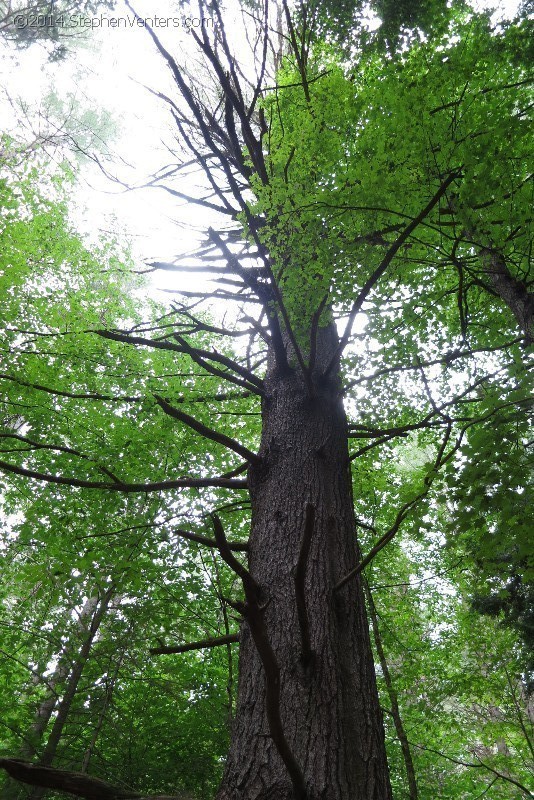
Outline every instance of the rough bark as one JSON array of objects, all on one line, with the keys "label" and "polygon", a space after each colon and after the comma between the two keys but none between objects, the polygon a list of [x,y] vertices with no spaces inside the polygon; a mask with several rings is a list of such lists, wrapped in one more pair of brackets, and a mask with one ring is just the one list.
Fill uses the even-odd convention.
[{"label": "rough bark", "polygon": [[[363,595],[359,578],[337,593],[332,592],[336,582],[358,562],[347,438],[347,425],[335,369],[326,382],[321,376],[339,345],[334,326],[319,330],[312,380],[313,397],[300,369],[279,373],[272,358],[266,378],[260,463],[252,465],[249,476],[252,511],[252,527],[249,548],[249,571],[261,589],[264,627],[279,669],[280,713],[285,739],[304,778],[305,800],[389,800],[391,794],[385,754],[384,737]],[[237,706],[230,752],[217,800],[292,800],[295,796],[289,774],[271,735],[271,714],[266,706],[265,671],[253,638],[252,625],[245,620],[240,633],[240,658]],[[302,558],[303,537],[310,532],[309,508],[315,509],[304,582]],[[303,623],[307,617],[312,656],[303,658]],[[295,596],[303,582],[306,616]]]},{"label": "rough bark", "polygon": [[497,251],[489,247],[485,247],[480,250],[480,255],[485,271],[491,282],[492,287],[496,293],[510,309],[526,338],[526,344],[531,344],[534,340],[534,293],[530,292],[526,284],[514,277],[510,272],[503,256]]}]

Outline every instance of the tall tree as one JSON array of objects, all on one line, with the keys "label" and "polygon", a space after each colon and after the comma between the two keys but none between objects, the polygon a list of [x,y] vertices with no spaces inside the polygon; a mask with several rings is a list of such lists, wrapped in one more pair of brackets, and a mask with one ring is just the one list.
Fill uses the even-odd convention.
[{"label": "tall tree", "polygon": [[[373,48],[361,53],[350,71],[313,34],[314,15],[282,6],[283,29],[274,5],[267,2],[251,14],[258,24],[250,38],[257,56],[247,77],[217,3],[199,7],[200,17],[212,12],[216,23],[190,30],[205,70],[200,86],[149,27],[149,34],[169,69],[175,92],[160,92],[173,117],[182,149],[177,163],[152,180],[226,220],[209,229],[203,249],[191,261],[151,262],[151,268],[219,275],[215,291],[184,290],[168,315],[142,325],[134,315],[120,327],[103,312],[101,325],[92,317],[82,374],[50,360],[46,364],[47,383],[30,375],[44,330],[32,331],[30,345],[13,335],[9,343],[17,370],[3,375],[32,396],[23,418],[36,434],[18,439],[26,447],[0,463],[10,476],[118,495],[182,492],[181,501],[192,504],[202,490],[204,532],[185,531],[216,551],[238,582],[223,604],[239,617],[239,680],[231,746],[217,800],[388,800],[392,795],[360,573],[416,512],[424,523],[445,467],[451,465],[474,429],[487,441],[490,424],[506,425],[528,409],[527,365],[521,344],[530,340],[528,259],[531,245],[528,176],[528,79],[520,52],[528,32],[524,22],[492,31],[487,17],[461,11],[447,30],[392,55]],[[88,797],[133,797],[79,775],[4,759],[0,764],[16,778]],[[129,453],[125,441],[138,409],[153,431],[162,417],[180,433],[168,463]],[[135,393],[90,373],[87,359],[138,365],[145,350],[158,352],[160,373],[138,379]],[[421,433],[420,464],[391,490],[381,476],[395,439]],[[251,503],[246,562],[224,511],[233,503]],[[109,422],[101,441],[78,422],[63,422],[70,404],[102,401],[90,428]],[[211,323],[197,306],[214,298],[237,302],[237,323],[231,327]],[[374,469],[375,448],[384,448],[371,488],[388,501],[376,527],[359,472]],[[191,167],[192,160],[204,175],[205,191],[192,197],[169,181]],[[349,426],[342,399],[364,382],[374,386],[373,395],[362,396]],[[72,360],[80,356],[81,326],[73,325],[61,343],[62,353]],[[61,420],[51,423],[44,412],[43,393],[52,398]],[[356,540],[357,525],[373,535],[363,556]],[[229,645],[237,633],[229,628],[224,636],[196,646]],[[54,428],[69,440],[49,455]],[[184,389],[163,377],[183,369]],[[247,347],[229,349],[229,342],[248,337]],[[365,439],[360,448],[349,454],[351,439]],[[198,454],[197,436],[212,459]]]}]

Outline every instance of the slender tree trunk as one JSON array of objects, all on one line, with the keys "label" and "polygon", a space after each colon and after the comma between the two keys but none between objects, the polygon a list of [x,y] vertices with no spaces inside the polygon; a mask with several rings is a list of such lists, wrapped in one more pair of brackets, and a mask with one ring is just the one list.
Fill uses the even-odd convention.
[{"label": "slender tree trunk", "polygon": [[120,655],[117,660],[113,673],[109,679],[104,698],[90,741],[84,753],[80,770],[83,774],[87,772],[99,737],[104,723],[109,706],[112,700],[116,684],[125,655],[126,649],[126,643]]},{"label": "slender tree trunk", "polygon": [[[64,655],[47,684],[50,691],[46,698],[40,703],[34,716],[34,719],[26,735],[25,740],[18,753],[19,757],[26,760],[31,760],[34,756],[38,749],[47,726],[58,701],[58,692],[59,688],[68,675],[70,666]],[[6,800],[3,794],[1,800]]]},{"label": "slender tree trunk", "polygon": [[[45,767],[52,765],[78,686],[84,668],[90,653],[93,642],[108,607],[114,591],[110,588],[95,606],[93,598],[87,602],[92,603],[93,613],[86,635],[77,656],[72,665],[62,698],[57,710],[57,715],[55,719],[44,749],[39,760],[39,765]],[[29,796],[29,800],[40,800],[46,794],[46,789],[36,787]]]},{"label": "slender tree trunk", "polygon": [[398,739],[400,743],[406,771],[410,800],[418,800],[418,790],[415,770],[410,747],[400,712],[397,693],[393,684],[388,664],[382,644],[377,613],[372,594],[366,579],[363,579],[365,593],[368,601],[369,612],[376,648],[391,706],[391,711]]},{"label": "slender tree trunk", "polygon": [[[37,752],[52,715],[58,703],[60,687],[68,677],[72,667],[72,662],[69,655],[69,646],[67,645],[60,658],[53,674],[47,682],[50,692],[39,705],[35,713],[33,721],[25,736],[24,741],[17,755],[21,759],[31,761]],[[80,633],[87,631],[99,600],[95,597],[87,600],[80,613],[78,623]],[[0,800],[19,800],[22,790],[19,782],[9,778],[0,795]],[[73,609],[69,609],[70,614]]]},{"label": "slender tree trunk", "polygon": [[[68,675],[69,665],[62,660],[48,682],[51,691],[38,707],[31,725],[25,736],[24,741],[18,752],[17,756],[23,760],[31,761],[36,753],[58,699],[56,688]],[[19,782],[12,778],[8,778],[5,785],[0,793],[0,800],[18,800],[23,792],[25,797],[28,793],[24,791]]]},{"label": "slender tree trunk", "polygon": [[[253,577],[261,587],[266,631],[279,666],[282,730],[304,779],[306,800],[390,800],[391,794],[369,632],[361,583],[356,578],[335,594],[331,587],[356,564],[358,557],[347,441],[347,427],[336,370],[327,382],[319,378],[335,352],[338,341],[334,326],[319,330],[312,398],[299,371],[281,375],[272,363],[266,378],[267,395],[263,403],[262,462],[252,467],[249,474],[252,509],[249,567]],[[238,695],[231,747],[217,800],[291,800],[295,795],[288,772],[271,735],[266,705],[265,672],[246,620],[241,630]],[[306,510],[310,503],[316,512],[307,562],[304,592],[312,656],[303,660],[302,615],[297,612],[295,574],[305,528]]]}]

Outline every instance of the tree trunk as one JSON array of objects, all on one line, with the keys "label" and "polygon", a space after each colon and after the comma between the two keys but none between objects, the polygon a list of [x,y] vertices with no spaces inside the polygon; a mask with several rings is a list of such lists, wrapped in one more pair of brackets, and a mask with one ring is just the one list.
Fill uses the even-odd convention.
[{"label": "tree trunk", "polygon": [[[72,655],[68,644],[61,655],[57,666],[53,674],[47,681],[50,692],[39,705],[35,713],[33,722],[25,736],[24,741],[18,752],[17,757],[30,762],[37,752],[52,715],[59,701],[59,694],[62,685],[69,675],[72,668]],[[80,613],[78,621],[78,627],[81,634],[87,631],[98,603],[98,598],[94,597],[86,601]],[[9,778],[0,794],[0,800],[17,800],[21,795],[22,790],[19,782]],[[90,635],[91,642],[94,637],[94,633]],[[69,614],[72,613],[72,608],[68,608]],[[25,791],[23,796],[28,797]]]},{"label": "tree trunk", "polygon": [[[80,770],[81,773],[86,773],[89,768],[90,762],[94,754],[95,748],[106,719],[106,715],[111,703],[121,668],[126,655],[128,644],[132,634],[133,625],[131,623],[127,629],[124,644],[118,657],[112,674],[108,679],[102,707],[100,711],[92,733],[90,741],[84,753]],[[114,601],[117,602],[117,597]]]},{"label": "tree trunk", "polygon": [[[62,699],[57,708],[57,715],[55,719],[46,744],[39,760],[39,766],[47,767],[52,765],[77,689],[95,637],[98,631],[103,618],[106,613],[113,594],[113,589],[108,589],[99,601],[95,603],[95,598],[90,598],[84,607],[82,614],[87,613],[85,608],[92,607],[92,617],[84,640],[72,667],[67,681]],[[46,793],[46,789],[37,786],[30,795],[29,800],[41,800]]]},{"label": "tree trunk", "polygon": [[[280,713],[286,741],[302,774],[305,790],[297,796],[312,800],[389,800],[391,796],[383,733],[364,599],[359,579],[352,580],[336,594],[332,588],[358,561],[347,437],[347,426],[336,368],[328,381],[320,378],[336,350],[338,339],[333,325],[318,331],[312,397],[299,370],[280,375],[271,358],[262,413],[261,464],[252,466],[249,475],[252,510],[252,526],[249,550],[249,571],[261,587],[265,628],[279,667]],[[291,800],[296,796],[288,772],[271,735],[266,707],[265,672],[246,620],[241,629],[238,697],[230,751],[217,800]],[[309,503],[315,508],[315,518],[305,576],[304,592],[312,656],[303,660],[303,616],[297,612],[295,577]]]},{"label": "tree trunk", "polygon": [[534,340],[534,294],[530,291],[525,283],[513,277],[509,270],[504,257],[497,251],[491,248],[482,248],[480,253],[486,274],[489,278],[494,290],[512,312],[520,328],[526,336],[526,344],[531,344]]}]

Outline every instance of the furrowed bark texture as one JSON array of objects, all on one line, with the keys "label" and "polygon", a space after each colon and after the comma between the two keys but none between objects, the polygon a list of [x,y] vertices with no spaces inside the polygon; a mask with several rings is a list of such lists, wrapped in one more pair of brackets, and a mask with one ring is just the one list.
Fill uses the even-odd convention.
[{"label": "furrowed bark texture", "polygon": [[[267,375],[260,454],[262,462],[252,466],[249,474],[252,509],[252,526],[249,551],[249,571],[261,587],[267,633],[280,669],[281,715],[284,734],[304,777],[306,800],[389,800],[391,796],[385,753],[383,730],[363,595],[359,578],[335,594],[331,591],[338,579],[355,566],[358,557],[347,443],[347,425],[335,370],[328,382],[322,385],[319,376],[329,363],[338,343],[333,326],[319,330],[313,383],[316,396],[310,397],[299,369],[281,376],[272,362]],[[288,773],[269,732],[265,694],[265,674],[246,620],[241,631],[238,699],[230,752],[217,800],[292,800],[294,796]],[[312,658],[302,660],[302,629],[298,618],[294,579],[310,504],[316,509],[304,584]]]},{"label": "furrowed bark texture", "polygon": [[526,284],[512,276],[503,256],[495,250],[488,248],[482,248],[481,255],[486,273],[490,279],[493,287],[498,296],[503,300],[513,313],[520,328],[524,332],[527,344],[531,344],[534,340],[534,294],[529,291]]}]

